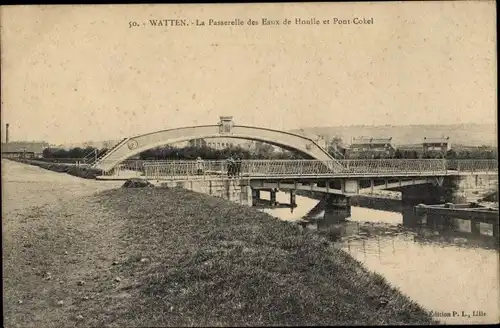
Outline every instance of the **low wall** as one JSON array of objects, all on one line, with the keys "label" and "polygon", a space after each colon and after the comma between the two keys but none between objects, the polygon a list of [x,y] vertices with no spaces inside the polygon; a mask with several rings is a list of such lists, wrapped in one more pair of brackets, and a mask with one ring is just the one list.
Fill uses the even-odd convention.
[{"label": "low wall", "polygon": [[243,205],[250,206],[252,205],[252,197],[251,188],[248,183],[237,179],[233,179],[229,180],[201,181],[190,181],[174,182],[176,181],[160,183],[162,187],[179,187],[194,191],[229,200]]},{"label": "low wall", "polygon": [[62,173],[66,173],[71,175],[87,179],[94,179],[102,174],[101,170],[83,167],[78,167],[74,165],[62,163],[50,163],[41,161],[26,159],[10,159],[18,162],[23,163],[40,167],[44,169],[50,170],[56,172]]}]

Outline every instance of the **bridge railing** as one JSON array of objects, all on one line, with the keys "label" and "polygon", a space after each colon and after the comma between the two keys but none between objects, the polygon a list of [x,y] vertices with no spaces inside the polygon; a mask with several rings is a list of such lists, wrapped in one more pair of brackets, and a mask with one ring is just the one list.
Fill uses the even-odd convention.
[{"label": "bridge railing", "polygon": [[[333,168],[323,161],[311,160],[248,160],[242,161],[239,171],[241,175],[246,176],[328,176],[332,175],[341,176],[357,175],[358,176],[366,175],[371,176],[375,175],[406,174],[416,175],[446,173],[446,164],[441,160],[397,160],[344,160],[340,161],[341,165]],[[161,178],[174,179],[178,177],[191,176],[203,177],[200,176],[227,175],[229,170],[228,162],[224,161],[206,161],[200,164],[195,161],[187,162],[183,161],[177,162],[157,162],[144,164],[144,175],[151,178]],[[201,168],[201,174],[197,169]]]},{"label": "bridge railing", "polygon": [[416,173],[426,174],[433,173],[431,174],[446,173],[446,163],[441,159],[428,159],[424,160],[414,159],[381,159],[365,160],[362,159],[358,160],[342,160],[341,162],[345,168],[340,173],[361,175],[366,174],[370,175],[377,174],[418,174]]},{"label": "bridge railing", "polygon": [[447,160],[447,168],[450,170],[455,170],[459,172],[491,172],[498,171],[498,160]]},{"label": "bridge railing", "polygon": [[[440,159],[389,159],[361,160],[340,160],[340,166],[331,167],[326,162],[315,160],[242,160],[239,172],[244,176],[274,176],[278,177],[287,176],[349,176],[354,175],[358,176],[397,175],[431,175],[446,174],[452,171],[465,172],[475,172],[484,171],[489,172],[498,171],[498,162],[494,160],[465,160],[447,161]],[[142,176],[154,179],[173,179],[180,178],[185,179],[186,176],[202,178],[206,176],[227,176],[229,169],[227,161],[216,160],[212,161],[204,161],[201,165],[193,160],[169,161],[147,161],[129,160],[118,164],[114,169],[104,173],[104,175],[121,175]],[[202,169],[200,174],[198,168]]]}]

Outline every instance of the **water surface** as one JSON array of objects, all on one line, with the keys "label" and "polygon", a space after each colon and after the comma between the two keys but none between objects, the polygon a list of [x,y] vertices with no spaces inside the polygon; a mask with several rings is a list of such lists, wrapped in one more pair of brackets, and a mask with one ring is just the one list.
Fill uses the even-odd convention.
[{"label": "water surface", "polygon": [[[391,284],[435,314],[436,318],[444,323],[453,324],[498,323],[500,318],[499,268],[499,255],[498,248],[493,241],[491,229],[486,225],[481,225],[481,236],[469,235],[470,225],[467,220],[456,220],[456,228],[442,231],[434,231],[419,225],[411,207],[400,206],[396,209],[390,207],[385,210],[353,206],[346,222],[339,225],[338,220],[331,217],[323,218],[324,211],[311,215],[318,220],[310,224],[308,228],[323,231],[335,231],[328,236],[339,237],[336,242],[336,246],[344,250],[363,263],[368,269],[382,274]],[[284,220],[299,220],[318,204],[317,200],[297,196],[297,208],[292,212],[286,208],[262,210]],[[276,197],[279,203],[289,203],[289,195],[281,192]],[[269,193],[261,192],[261,198],[269,199]]]}]

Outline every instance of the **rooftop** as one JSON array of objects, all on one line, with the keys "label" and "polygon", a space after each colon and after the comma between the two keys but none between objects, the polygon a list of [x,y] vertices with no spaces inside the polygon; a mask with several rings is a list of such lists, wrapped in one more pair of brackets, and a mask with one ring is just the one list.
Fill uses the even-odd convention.
[{"label": "rooftop", "polygon": [[22,152],[26,151],[27,152],[42,153],[45,148],[49,147],[49,144],[46,142],[31,142],[15,141],[11,141],[13,142],[6,143],[2,143],[1,147],[1,151],[2,153],[7,152]]},{"label": "rooftop", "polygon": [[449,141],[449,137],[438,137],[430,138],[424,137],[423,143],[448,143]]},{"label": "rooftop", "polygon": [[361,137],[360,137],[358,138],[353,138],[352,143],[353,144],[390,144],[392,141],[392,137],[384,138]]}]

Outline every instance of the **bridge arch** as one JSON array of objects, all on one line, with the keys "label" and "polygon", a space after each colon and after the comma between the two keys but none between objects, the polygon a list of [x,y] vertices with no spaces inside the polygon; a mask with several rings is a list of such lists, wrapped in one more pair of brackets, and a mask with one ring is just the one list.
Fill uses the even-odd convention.
[{"label": "bridge arch", "polygon": [[218,124],[170,129],[139,135],[125,139],[110,150],[102,157],[95,162],[92,167],[108,171],[121,162],[144,151],[164,145],[196,139],[203,138],[230,138],[252,140],[265,142],[288,149],[292,149],[301,153],[313,159],[321,160],[329,166],[333,167],[340,164],[323,148],[318,145],[315,141],[307,137],[297,134],[270,129],[250,126],[231,125],[229,129],[224,129],[224,125]]}]

